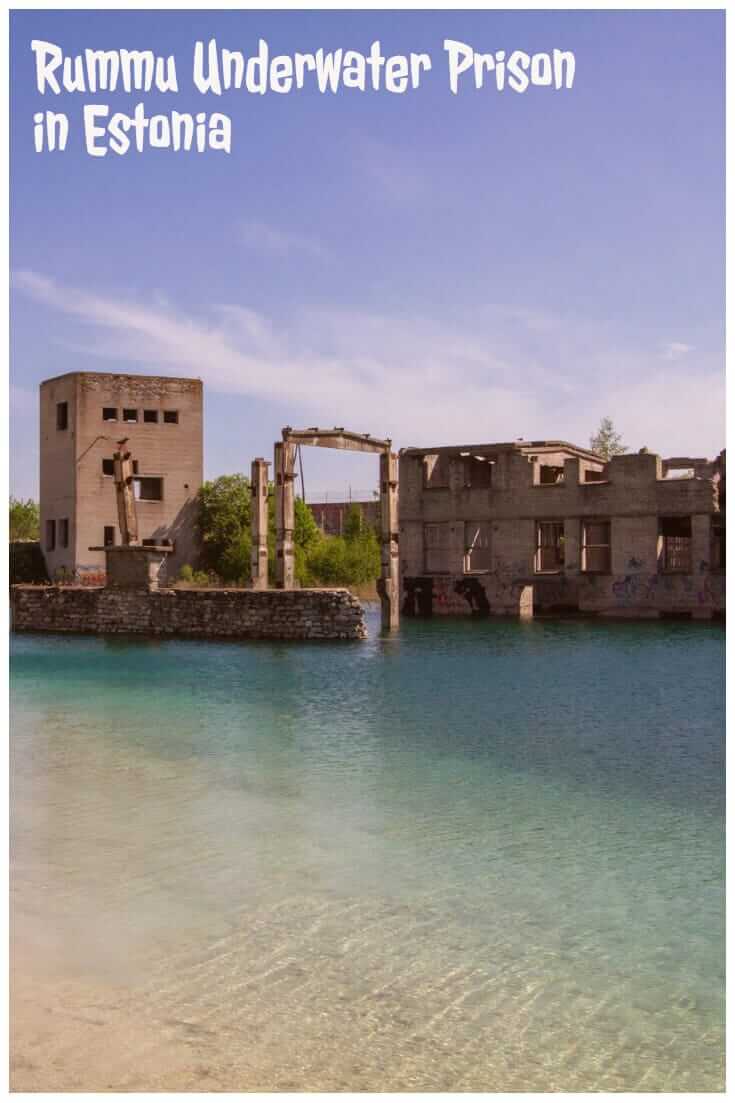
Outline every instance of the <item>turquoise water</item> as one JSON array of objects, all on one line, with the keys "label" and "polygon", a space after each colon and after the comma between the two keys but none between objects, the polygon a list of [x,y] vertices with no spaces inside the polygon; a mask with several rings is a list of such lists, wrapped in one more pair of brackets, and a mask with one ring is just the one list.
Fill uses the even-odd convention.
[{"label": "turquoise water", "polygon": [[11,709],[13,1044],[15,1087],[369,1090],[721,1090],[723,1085],[724,855],[724,631],[714,625],[678,623],[432,621],[404,623],[398,636],[353,644],[153,642],[25,635],[12,640]]}]

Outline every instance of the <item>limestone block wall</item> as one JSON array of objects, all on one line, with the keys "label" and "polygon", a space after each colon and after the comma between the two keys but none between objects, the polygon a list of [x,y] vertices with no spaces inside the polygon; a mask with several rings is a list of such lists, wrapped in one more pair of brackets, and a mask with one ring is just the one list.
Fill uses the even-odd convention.
[{"label": "limestone block wall", "polygon": [[363,639],[366,635],[363,610],[359,601],[345,589],[279,591],[223,590],[116,590],[107,588],[48,586],[14,586],[11,590],[13,628],[17,631],[40,631],[111,634],[134,634],[177,637],[302,640],[335,639]]}]

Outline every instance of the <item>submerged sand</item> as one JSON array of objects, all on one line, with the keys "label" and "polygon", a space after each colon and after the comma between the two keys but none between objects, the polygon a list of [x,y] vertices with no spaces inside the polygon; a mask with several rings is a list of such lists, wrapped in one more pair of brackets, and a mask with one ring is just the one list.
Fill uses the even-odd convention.
[{"label": "submerged sand", "polygon": [[[11,1085],[14,1091],[502,1091],[717,1091],[723,1088],[721,821],[718,812],[720,706],[694,729],[687,700],[694,668],[700,671],[699,708],[712,699],[713,670],[721,652],[710,635],[661,635],[658,667],[673,705],[664,731],[638,633],[586,634],[589,669],[613,678],[615,710],[589,709],[568,725],[565,693],[586,654],[573,631],[553,628],[555,646],[535,661],[541,627],[513,627],[484,640],[491,664],[468,628],[430,638],[403,636],[393,645],[322,649],[27,640],[19,642],[11,746]],[[493,709],[485,702],[492,674]]]}]

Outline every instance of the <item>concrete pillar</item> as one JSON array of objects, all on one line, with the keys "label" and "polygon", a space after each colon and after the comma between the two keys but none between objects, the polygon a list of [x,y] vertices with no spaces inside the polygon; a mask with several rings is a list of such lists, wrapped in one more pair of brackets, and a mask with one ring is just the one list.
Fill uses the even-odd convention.
[{"label": "concrete pillar", "polygon": [[579,457],[574,457],[565,459],[563,464],[564,472],[564,484],[567,489],[575,487],[583,481],[583,475],[581,469],[581,462]]},{"label": "concrete pillar", "polygon": [[381,601],[381,626],[383,630],[393,630],[399,626],[399,576],[398,489],[398,456],[388,451],[380,454],[381,550],[381,577],[378,583],[378,590]]},{"label": "concrete pillar", "polygon": [[464,570],[466,546],[465,533],[465,522],[460,519],[449,523],[448,544],[448,567],[451,574],[463,574]]},{"label": "concrete pillar", "polygon": [[256,590],[263,590],[268,588],[268,548],[267,544],[268,526],[268,462],[261,458],[257,458],[252,461],[251,470],[251,491],[252,495],[251,512],[251,587]]},{"label": "concrete pillar", "polygon": [[692,531],[691,560],[691,569],[693,574],[702,574],[710,568],[711,552],[711,514],[696,514],[691,517]]},{"label": "concrete pillar", "polygon": [[122,545],[138,545],[139,541],[137,519],[133,489],[133,466],[130,452],[114,451],[113,456],[113,469],[116,492],[119,525]]},{"label": "concrete pillar", "polygon": [[709,584],[711,567],[711,532],[712,514],[696,514],[691,517],[692,531],[691,558],[691,568],[694,579],[694,583],[698,594],[697,603],[692,609],[692,619],[711,619],[714,607],[712,590]]},{"label": "concrete pillar", "polygon": [[581,551],[580,547],[582,523],[579,518],[564,518],[564,573],[568,575],[578,573],[581,568]]},{"label": "concrete pillar", "polygon": [[285,442],[276,442],[274,450],[274,461],[276,508],[276,587],[283,589],[292,589],[294,585],[294,471],[295,445]]},{"label": "concrete pillar", "polygon": [[465,459],[462,457],[450,457],[448,461],[448,485],[451,494],[460,494],[465,488]]},{"label": "concrete pillar", "polygon": [[534,588],[531,584],[520,587],[519,596],[519,602],[518,611],[520,619],[533,619],[534,614],[533,609]]}]

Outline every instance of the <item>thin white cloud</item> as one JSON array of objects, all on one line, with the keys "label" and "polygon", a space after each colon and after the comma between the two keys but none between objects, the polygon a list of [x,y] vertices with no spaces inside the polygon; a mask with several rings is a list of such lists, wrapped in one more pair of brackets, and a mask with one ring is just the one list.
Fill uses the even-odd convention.
[{"label": "thin white cloud", "polygon": [[603,415],[610,414],[629,446],[682,454],[714,454],[724,443],[724,378],[719,357],[687,359],[687,371],[674,362],[664,370],[649,351],[626,344],[609,324],[550,317],[492,306],[452,320],[328,308],[298,311],[277,322],[241,304],[216,304],[192,318],[166,305],[126,301],[62,285],[27,270],[13,275],[15,288],[80,323],[82,336],[74,342],[92,356],[130,364],[131,370],[200,376],[212,391],[278,403],[288,408],[290,423],[341,425],[393,439],[398,446],[517,439],[562,438],[585,445]]},{"label": "thin white cloud", "polygon": [[298,232],[284,230],[256,220],[249,220],[241,223],[239,229],[241,239],[246,246],[262,253],[281,258],[289,257],[299,253],[315,259],[326,260],[330,257],[329,251],[317,238]]},{"label": "thin white cloud", "polygon": [[693,346],[682,342],[675,341],[666,343],[663,350],[662,358],[669,361],[678,360],[693,350]]}]

